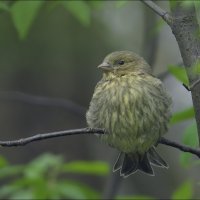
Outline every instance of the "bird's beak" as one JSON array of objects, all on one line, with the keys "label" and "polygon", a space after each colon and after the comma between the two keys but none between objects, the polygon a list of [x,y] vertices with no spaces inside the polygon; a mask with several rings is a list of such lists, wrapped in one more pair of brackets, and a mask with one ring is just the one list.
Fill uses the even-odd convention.
[{"label": "bird's beak", "polygon": [[101,63],[98,67],[97,65],[97,68],[100,68],[104,70],[110,70],[111,69],[111,65],[109,63],[105,62]]}]

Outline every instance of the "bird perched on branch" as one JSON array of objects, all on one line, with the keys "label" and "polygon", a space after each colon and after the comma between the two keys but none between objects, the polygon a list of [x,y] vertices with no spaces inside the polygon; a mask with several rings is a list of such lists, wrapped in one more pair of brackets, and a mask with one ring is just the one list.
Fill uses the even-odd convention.
[{"label": "bird perched on branch", "polygon": [[103,70],[103,76],[96,86],[89,108],[86,115],[88,125],[93,128],[103,128],[106,133],[98,136],[110,146],[119,150],[120,152],[119,156],[113,168],[113,171],[120,170],[120,175],[126,177],[138,170],[150,175],[155,175],[151,164],[161,167],[168,167],[167,163],[163,160],[155,150],[155,146],[162,135],[167,132],[167,126],[171,115],[170,112],[171,99],[166,92],[161,81],[153,76],[151,73],[151,68],[143,58],[133,52],[127,51],[118,51],[107,55],[102,63],[97,67]]}]

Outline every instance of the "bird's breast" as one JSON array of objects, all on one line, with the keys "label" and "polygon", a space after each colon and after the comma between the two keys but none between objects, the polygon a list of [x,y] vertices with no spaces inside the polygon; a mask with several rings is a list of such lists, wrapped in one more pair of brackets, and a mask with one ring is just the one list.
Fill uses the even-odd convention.
[{"label": "bird's breast", "polygon": [[165,132],[166,127],[169,117],[168,107],[169,102],[165,92],[157,79],[146,77],[130,76],[116,77],[110,80],[102,80],[97,85],[94,92],[87,115],[87,121],[90,127],[104,128],[107,132],[107,135],[99,136],[110,145],[126,152],[143,145],[148,146],[157,140],[161,134]]}]

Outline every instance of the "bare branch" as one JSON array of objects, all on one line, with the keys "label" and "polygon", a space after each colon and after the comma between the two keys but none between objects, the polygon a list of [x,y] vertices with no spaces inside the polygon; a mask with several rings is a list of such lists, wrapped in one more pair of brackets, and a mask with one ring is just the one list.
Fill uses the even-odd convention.
[{"label": "bare branch", "polygon": [[[5,147],[18,146],[22,146],[32,142],[47,139],[57,137],[73,135],[86,134],[106,134],[104,129],[96,128],[81,128],[79,129],[75,129],[60,131],[53,132],[40,134],[35,135],[30,137],[18,139],[19,140],[5,141],[0,141],[0,146]],[[173,141],[167,139],[163,137],[159,140],[159,142],[158,143],[167,145],[178,149],[182,151],[191,153],[199,157],[200,159],[200,149],[196,149]]]},{"label": "bare branch", "polygon": [[18,139],[19,140],[5,141],[0,141],[0,146],[5,147],[18,146],[22,146],[35,141],[47,139],[57,137],[73,135],[82,134],[104,134],[104,130],[98,128],[92,129],[94,128],[82,128],[80,129],[76,129],[60,131],[53,132],[40,134],[35,135],[30,137]]},{"label": "bare branch", "polygon": [[152,1],[150,0],[141,0],[141,1],[154,11],[156,13],[163,18],[163,20],[167,22],[169,24],[171,24],[171,19],[172,19],[170,15],[167,11],[164,10]]},{"label": "bare branch", "polygon": [[180,144],[174,141],[169,140],[163,137],[162,137],[159,142],[161,144],[162,144],[176,148],[184,152],[187,152],[195,155],[200,158],[200,149],[196,149],[182,144]]}]

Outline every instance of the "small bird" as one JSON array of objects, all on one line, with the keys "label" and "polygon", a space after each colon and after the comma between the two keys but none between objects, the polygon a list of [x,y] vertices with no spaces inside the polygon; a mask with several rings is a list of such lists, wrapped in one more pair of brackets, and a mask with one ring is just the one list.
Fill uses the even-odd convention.
[{"label": "small bird", "polygon": [[156,151],[155,147],[162,135],[166,133],[168,128],[168,124],[171,114],[171,98],[167,93],[161,81],[152,75],[150,67],[144,59],[138,55],[130,51],[116,51],[106,56],[102,63],[97,67],[103,71],[103,76],[96,86],[89,108],[86,114],[87,124],[92,128],[101,128],[105,130],[105,134],[99,135],[98,137],[110,146],[120,151],[119,156],[113,168],[114,172],[120,169],[120,175],[126,177],[134,173],[139,170],[149,175],[155,175],[151,165],[168,168],[167,164]]}]

